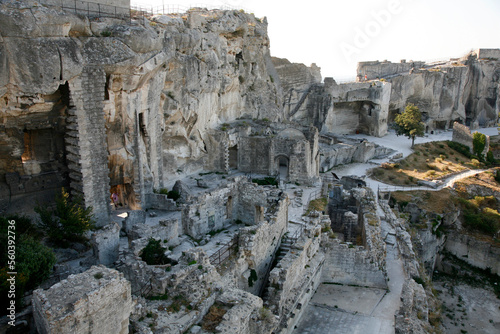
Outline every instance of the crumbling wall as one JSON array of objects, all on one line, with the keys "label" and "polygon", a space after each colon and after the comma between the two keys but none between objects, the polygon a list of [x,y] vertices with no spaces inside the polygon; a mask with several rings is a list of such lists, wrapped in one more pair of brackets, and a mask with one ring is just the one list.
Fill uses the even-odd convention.
[{"label": "crumbling wall", "polygon": [[33,294],[33,313],[38,332],[42,334],[53,333],[128,333],[129,317],[134,305],[131,296],[130,284],[121,273],[103,266],[94,266],[82,274],[71,275],[66,279],[46,290],[36,289]]},{"label": "crumbling wall", "polygon": [[114,222],[109,224],[98,230],[92,234],[91,241],[93,249],[94,256],[98,259],[98,263],[108,266],[112,266],[114,262],[118,260],[119,250],[120,226]]},{"label": "crumbling wall", "polygon": [[[240,139],[239,152],[239,163],[238,167],[240,171],[248,173],[250,172],[258,174],[269,174],[272,162],[273,153],[272,148],[272,139],[268,137],[243,137]],[[263,151],[264,147],[269,149]]]},{"label": "crumbling wall", "polygon": [[335,239],[324,240],[323,246],[326,251],[326,257],[321,279],[322,283],[336,283],[348,285],[353,284],[363,286],[382,288],[387,288],[387,286],[383,270],[367,250],[362,246],[355,246],[349,243],[344,243]]},{"label": "crumbling wall", "polygon": [[270,273],[269,278],[268,296],[266,303],[271,311],[279,316],[281,320],[280,325],[288,333],[292,330],[321,282],[321,274],[325,257],[324,253],[320,251],[320,243],[321,239],[320,234],[321,227],[318,223],[318,222],[311,224],[305,231],[302,237],[293,245],[291,249]]},{"label": "crumbling wall", "polygon": [[361,81],[368,80],[380,79],[392,76],[399,74],[408,74],[411,69],[417,69],[422,67],[426,63],[421,61],[411,61],[401,60],[401,63],[393,63],[389,61],[375,61],[359,62],[357,68],[357,81]]},{"label": "crumbling wall", "polygon": [[[454,121],[453,128],[452,141],[457,142],[468,147],[472,153],[473,151],[473,135],[468,127],[464,125]],[[485,155],[489,150],[490,137],[486,135],[486,142],[485,147],[482,153]]]},{"label": "crumbling wall", "polygon": [[326,257],[322,275],[322,282],[350,284],[383,288],[387,287],[385,278],[386,274],[385,270],[385,244],[382,237],[380,221],[376,211],[376,204],[373,192],[368,188],[359,188],[350,190],[358,204],[357,213],[358,222],[362,227],[362,236],[363,246],[356,246],[351,243],[345,243],[337,239],[324,238],[322,242],[322,248],[325,248]]},{"label": "crumbling wall", "polygon": [[238,247],[240,251],[244,256],[244,265],[238,269],[241,273],[238,278],[237,286],[243,290],[259,295],[263,285],[266,284],[264,280],[270,268],[272,259],[279,246],[282,237],[287,230],[288,220],[288,212],[289,200],[286,194],[282,194],[276,201],[272,216],[266,221],[262,221],[255,226],[243,228],[240,231]]},{"label": "crumbling wall", "polygon": [[229,223],[239,218],[238,209],[240,203],[237,182],[204,193],[197,197],[183,208],[182,213],[182,222],[183,232],[195,238],[199,238],[207,233],[221,229]]}]

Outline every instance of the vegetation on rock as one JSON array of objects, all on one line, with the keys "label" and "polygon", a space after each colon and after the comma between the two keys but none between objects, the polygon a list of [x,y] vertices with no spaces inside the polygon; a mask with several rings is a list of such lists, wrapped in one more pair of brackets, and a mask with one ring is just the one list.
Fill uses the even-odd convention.
[{"label": "vegetation on rock", "polygon": [[95,222],[93,218],[92,207],[85,208],[82,197],[78,196],[71,198],[68,192],[63,188],[60,195],[56,196],[55,202],[55,208],[49,208],[36,205],[35,212],[39,214],[41,220],[40,227],[54,244],[63,247],[68,247],[71,242],[86,242],[85,233],[95,226]]},{"label": "vegetation on rock", "polygon": [[[10,285],[7,279],[11,277],[7,272],[17,272],[16,279],[16,305],[23,306],[22,300],[25,291],[33,289],[40,285],[51,273],[56,260],[54,252],[36,239],[40,238],[41,234],[36,225],[32,223],[29,218],[20,216],[10,216],[6,217],[0,217],[0,294],[4,297],[0,303],[2,310],[0,314],[5,314],[9,301],[7,295]],[[15,230],[10,229],[16,234],[10,234],[15,236],[15,265],[10,267],[11,264],[8,250],[9,240],[14,240],[8,238],[9,225],[15,226]],[[14,220],[15,224],[8,224]]]}]

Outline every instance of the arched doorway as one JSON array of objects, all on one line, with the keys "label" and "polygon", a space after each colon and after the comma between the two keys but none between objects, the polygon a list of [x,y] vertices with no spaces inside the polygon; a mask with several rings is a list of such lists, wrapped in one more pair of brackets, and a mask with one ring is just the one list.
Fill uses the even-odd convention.
[{"label": "arched doorway", "polygon": [[276,157],[275,160],[276,165],[276,169],[279,173],[280,177],[280,179],[284,179],[288,178],[289,174],[289,161],[288,157],[282,155]]}]

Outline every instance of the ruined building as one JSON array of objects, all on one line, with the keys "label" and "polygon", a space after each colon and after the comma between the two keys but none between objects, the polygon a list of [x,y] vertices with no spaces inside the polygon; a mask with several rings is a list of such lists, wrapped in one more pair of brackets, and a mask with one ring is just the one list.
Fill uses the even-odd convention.
[{"label": "ruined building", "polygon": [[[208,10],[195,7],[184,13],[156,15],[130,10],[128,1],[85,2],[60,0],[26,1],[5,0],[0,5],[0,213],[32,212],[35,204],[49,205],[63,186],[73,195],[82,195],[86,206],[91,206],[99,228],[89,235],[92,249],[85,253],[63,251],[49,285],[32,293],[32,314],[39,333],[64,332],[127,333],[131,328],[137,333],[292,333],[322,283],[380,289],[382,296],[389,292],[385,239],[375,194],[360,179],[336,180],[320,175],[338,164],[362,162],[394,152],[363,140],[344,138],[344,134],[362,133],[384,137],[396,112],[413,99],[427,101],[420,105],[430,130],[450,126],[450,120],[489,126],[497,109],[496,51],[482,51],[457,64],[438,71],[417,62],[391,70],[377,64],[360,65],[370,77],[387,79],[339,85],[330,77],[321,82],[320,69],[270,57],[267,20],[238,10]],[[152,240],[161,246],[166,263],[149,265],[141,256]],[[320,197],[329,201],[329,208],[306,211],[307,203]],[[440,90],[439,103],[424,96],[428,90]],[[112,210],[110,196],[117,193],[120,210]],[[170,199],[164,190],[174,189],[180,198]],[[394,319],[382,319],[383,324],[393,328]]]},{"label": "ruined building", "polygon": [[499,109],[499,95],[498,82],[500,74],[500,49],[478,49],[461,58],[457,58],[431,63],[407,61],[403,60],[399,63],[383,62],[364,62],[358,64],[358,81],[366,75],[368,80],[377,79],[383,79],[392,84],[389,111],[389,123],[393,120],[397,113],[403,111],[406,104],[412,103],[418,106],[423,114],[427,132],[443,129],[451,129],[455,121],[473,128],[495,126]]}]

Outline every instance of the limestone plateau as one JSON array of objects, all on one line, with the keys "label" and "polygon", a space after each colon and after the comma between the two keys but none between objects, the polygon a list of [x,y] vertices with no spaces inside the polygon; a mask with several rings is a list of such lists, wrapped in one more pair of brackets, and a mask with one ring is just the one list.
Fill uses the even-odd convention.
[{"label": "limestone plateau", "polygon": [[[195,7],[184,13],[155,14],[131,10],[129,1],[6,0],[0,2],[0,213],[4,215],[24,213],[36,220],[35,206],[53,207],[55,197],[64,187],[72,197],[82,196],[85,207],[92,207],[97,228],[88,233],[89,244],[81,243],[66,249],[56,248],[57,263],[51,276],[40,288],[26,294],[24,310],[19,309],[16,327],[35,333],[277,333],[325,332],[313,314],[321,314],[325,323],[346,323],[374,333],[440,333],[446,325],[436,320],[440,301],[431,284],[434,270],[451,273],[461,269],[442,254],[458,257],[472,266],[489,271],[497,280],[500,272],[500,250],[497,239],[488,240],[463,232],[460,212],[430,212],[414,203],[398,210],[388,191],[371,190],[367,175],[336,176],[337,166],[391,158],[394,165],[402,156],[392,149],[353,135],[359,134],[381,138],[389,134],[395,118],[410,102],[420,108],[427,135],[454,131],[453,140],[473,149],[472,130],[496,126],[500,103],[500,49],[480,49],[459,58],[437,63],[413,61],[359,63],[356,82],[337,84],[333,78],[322,78],[319,67],[293,63],[271,56],[266,20],[240,10],[210,10]],[[157,240],[165,263],[149,265],[143,258],[144,250]],[[467,193],[500,199],[497,191],[477,184]],[[409,229],[417,216],[427,221],[418,233]],[[493,138],[488,138],[485,152],[498,150]],[[436,232],[440,223],[452,230],[444,236]],[[339,299],[336,303],[320,299],[322,293]],[[498,317],[485,326],[499,330]],[[440,183],[421,181],[421,185],[437,187]],[[9,331],[8,319],[3,317],[2,326]],[[362,295],[369,295],[365,301],[355,299]]]}]

